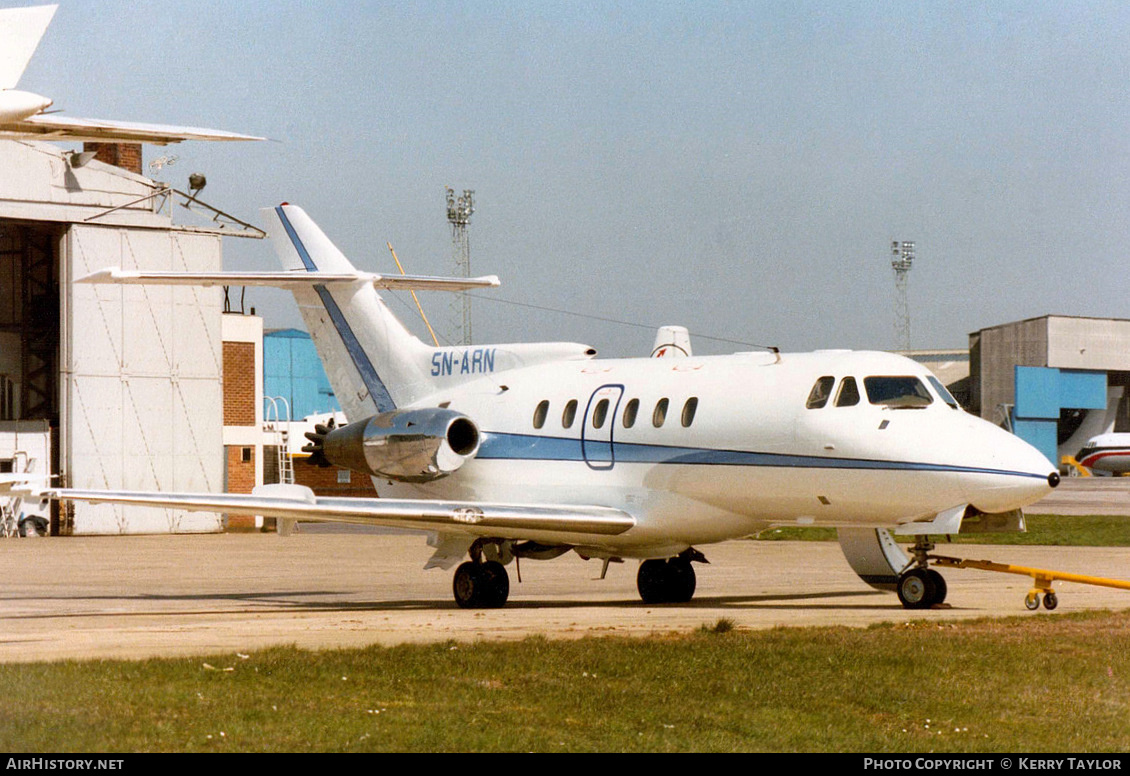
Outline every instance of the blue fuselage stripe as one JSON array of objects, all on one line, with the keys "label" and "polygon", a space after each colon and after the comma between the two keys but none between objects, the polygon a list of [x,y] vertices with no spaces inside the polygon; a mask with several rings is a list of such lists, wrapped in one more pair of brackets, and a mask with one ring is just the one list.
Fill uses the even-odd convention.
[{"label": "blue fuselage stripe", "polygon": [[[628,463],[774,467],[825,469],[927,471],[1014,476],[1046,480],[1046,474],[934,463],[812,456],[717,449],[663,446],[616,441],[615,446],[616,465]],[[586,442],[586,449],[582,449],[580,439],[491,432],[483,432],[481,446],[476,458],[487,460],[586,461],[585,454],[592,456],[592,441]]]},{"label": "blue fuselage stripe", "polygon": [[[312,286],[325,308],[369,394],[373,399],[379,412],[387,412],[395,409],[396,405],[364,349],[361,345],[333,296],[325,286],[320,284]],[[282,207],[278,206],[276,211],[285,230],[295,248],[307,271],[316,272],[318,268],[291,224]]]}]

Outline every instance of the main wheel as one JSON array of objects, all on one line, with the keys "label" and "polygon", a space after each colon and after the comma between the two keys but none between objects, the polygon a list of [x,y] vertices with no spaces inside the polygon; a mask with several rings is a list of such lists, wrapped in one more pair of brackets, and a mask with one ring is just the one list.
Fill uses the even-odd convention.
[{"label": "main wheel", "polygon": [[672,602],[683,603],[691,601],[696,588],[696,575],[691,562],[680,558],[672,558],[666,564],[668,595],[668,600]]},{"label": "main wheel", "polygon": [[935,582],[929,573],[930,569],[914,568],[902,575],[898,581],[897,592],[900,601],[905,608],[912,609],[928,608],[933,604],[936,593]]},{"label": "main wheel", "polygon": [[457,568],[453,580],[453,593],[457,604],[462,608],[469,609],[483,606],[484,595],[489,587],[487,580],[479,565],[468,561],[463,563]]},{"label": "main wheel", "polygon": [[667,603],[666,562],[658,559],[652,559],[641,562],[637,576],[637,586],[641,599],[647,604]]},{"label": "main wheel", "polygon": [[483,594],[480,605],[487,608],[500,608],[507,602],[509,591],[509,578],[504,566],[496,561],[489,561],[481,565],[480,574],[483,579]]}]

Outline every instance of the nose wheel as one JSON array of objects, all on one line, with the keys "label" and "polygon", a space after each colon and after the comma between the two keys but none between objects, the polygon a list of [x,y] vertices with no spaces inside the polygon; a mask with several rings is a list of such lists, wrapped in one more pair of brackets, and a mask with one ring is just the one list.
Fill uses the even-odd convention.
[{"label": "nose wheel", "polygon": [[948,591],[946,583],[941,574],[934,569],[918,567],[911,569],[900,576],[897,587],[897,593],[900,601],[906,609],[925,609],[944,602]]},{"label": "nose wheel", "polygon": [[926,535],[917,536],[912,551],[915,566],[904,571],[899,577],[896,590],[900,601],[906,609],[924,609],[944,603],[948,590],[945,580],[940,573],[929,567],[930,552],[935,548]]}]

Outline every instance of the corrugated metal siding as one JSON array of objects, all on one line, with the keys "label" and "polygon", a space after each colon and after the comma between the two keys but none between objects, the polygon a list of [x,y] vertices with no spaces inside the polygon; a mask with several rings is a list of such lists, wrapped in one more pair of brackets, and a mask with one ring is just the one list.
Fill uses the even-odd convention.
[{"label": "corrugated metal siding", "polygon": [[[80,285],[66,282],[70,315],[66,375],[66,473],[72,487],[176,491],[220,491],[223,485],[221,326],[222,290],[149,286]],[[215,271],[221,268],[220,237],[163,231],[73,225],[67,235],[67,282],[104,266],[118,265],[130,269]],[[75,533],[138,533],[221,530],[219,515],[104,505],[76,504],[73,527]]]},{"label": "corrugated metal siding", "polygon": [[1099,319],[1052,316],[1048,320],[1049,341],[1048,366],[1073,369],[1112,371],[1130,371],[1130,321],[1115,319]]}]

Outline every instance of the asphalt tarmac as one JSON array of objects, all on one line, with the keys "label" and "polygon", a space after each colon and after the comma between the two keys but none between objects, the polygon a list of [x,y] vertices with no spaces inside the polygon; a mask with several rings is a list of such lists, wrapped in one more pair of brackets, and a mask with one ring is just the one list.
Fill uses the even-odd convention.
[{"label": "asphalt tarmac", "polygon": [[[236,654],[283,644],[313,649],[453,640],[519,639],[536,634],[558,639],[609,635],[642,637],[689,631],[727,619],[740,629],[819,625],[846,626],[1007,616],[1054,617],[1077,610],[1130,608],[1130,591],[1056,582],[1060,604],[1056,612],[1028,612],[1023,605],[1030,578],[972,570],[944,570],[950,594],[944,605],[925,611],[905,611],[894,595],[871,590],[853,574],[836,543],[734,541],[702,548],[711,564],[697,565],[698,589],[691,603],[650,606],[640,602],[635,588],[636,561],[611,565],[602,581],[600,563],[569,554],[553,561],[522,563],[520,583],[511,564],[511,601],[501,610],[460,611],[451,597],[451,572],[422,569],[431,552],[420,534],[305,532],[286,538],[263,534],[41,538],[0,541],[4,583],[0,595],[0,662],[18,662],[69,659]],[[1130,548],[1083,548],[955,545],[939,547],[942,554],[1124,579],[1130,578]],[[1031,512],[1130,514],[1130,482],[1077,483],[1072,479],[1047,502],[1033,506]]]}]

